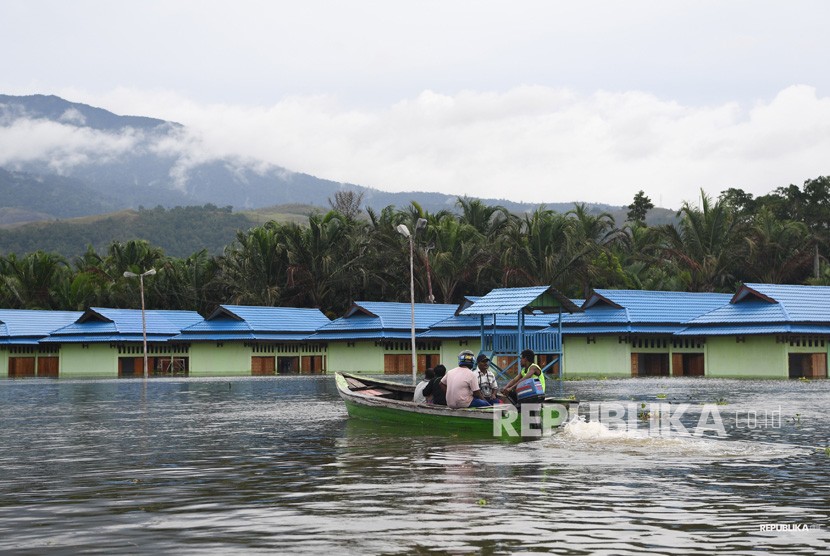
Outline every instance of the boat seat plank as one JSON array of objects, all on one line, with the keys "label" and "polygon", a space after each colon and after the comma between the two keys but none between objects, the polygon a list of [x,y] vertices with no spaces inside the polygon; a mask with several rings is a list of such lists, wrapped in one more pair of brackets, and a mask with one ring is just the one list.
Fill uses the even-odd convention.
[{"label": "boat seat plank", "polygon": [[352,390],[356,389],[357,388],[367,388],[367,386],[362,382],[356,379],[349,377],[344,377],[347,382]]},{"label": "boat seat plank", "polygon": [[367,388],[365,389],[360,389],[360,393],[369,395],[381,397],[395,394],[392,391],[381,388]]}]

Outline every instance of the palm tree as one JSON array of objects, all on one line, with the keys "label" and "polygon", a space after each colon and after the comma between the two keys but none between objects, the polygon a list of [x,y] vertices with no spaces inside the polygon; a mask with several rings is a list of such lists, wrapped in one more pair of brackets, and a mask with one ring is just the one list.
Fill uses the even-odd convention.
[{"label": "palm tree", "polygon": [[148,294],[158,300],[158,306],[170,309],[193,310],[207,316],[223,302],[221,285],[218,279],[219,273],[219,264],[217,258],[208,254],[207,250],[201,250],[184,259],[167,258],[160,267],[161,271],[155,279],[148,284]]},{"label": "palm tree", "polygon": [[678,214],[680,221],[678,225],[669,225],[659,228],[666,243],[664,250],[665,255],[676,263],[685,283],[685,289],[692,291],[729,291],[734,285],[736,277],[736,270],[744,253],[739,250],[739,239],[742,235],[738,219],[734,218],[734,210],[721,201],[715,202],[701,190],[701,204],[700,209],[685,202]]},{"label": "palm tree", "polygon": [[281,226],[274,222],[270,222],[245,232],[238,232],[235,242],[225,249],[224,255],[219,258],[219,280],[225,292],[225,297],[230,303],[269,306],[275,306],[279,304],[286,279],[288,263]]},{"label": "palm tree", "polygon": [[70,273],[67,261],[57,254],[37,251],[18,258],[15,254],[11,254],[0,262],[0,289],[4,305],[11,308],[30,309],[60,309],[63,305],[61,297],[66,291]]},{"label": "palm tree", "polygon": [[566,214],[574,219],[575,225],[573,229],[574,235],[572,242],[575,251],[572,278],[579,281],[581,291],[586,296],[592,286],[603,285],[613,285],[621,282],[625,286],[625,280],[622,274],[622,268],[616,255],[611,251],[611,247],[615,244],[625,240],[625,233],[617,228],[613,217],[610,213],[604,212],[595,215],[591,214],[586,204],[577,204]]},{"label": "palm tree", "polygon": [[365,279],[362,259],[366,250],[366,236],[363,224],[345,217],[337,211],[331,211],[325,215],[316,214],[309,217],[308,226],[304,227],[294,224],[284,227],[284,238],[288,261],[286,291],[287,300],[293,305],[310,306],[339,311],[345,309],[349,304],[353,295]]},{"label": "palm tree", "polygon": [[484,289],[479,279],[492,257],[492,251],[485,238],[476,228],[447,213],[429,227],[429,237],[434,243],[431,266],[435,276],[433,283],[439,300],[444,303],[459,303],[463,295],[480,292]]},{"label": "palm tree", "polygon": [[763,207],[755,216],[749,229],[745,241],[749,251],[746,265],[742,269],[749,281],[755,281],[767,283],[800,283],[808,277],[814,253],[815,241],[805,223],[777,219],[769,209]]}]

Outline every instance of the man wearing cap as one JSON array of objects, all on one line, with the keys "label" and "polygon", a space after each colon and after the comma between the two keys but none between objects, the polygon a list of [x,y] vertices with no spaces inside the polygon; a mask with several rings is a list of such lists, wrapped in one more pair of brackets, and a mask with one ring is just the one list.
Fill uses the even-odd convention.
[{"label": "man wearing cap", "polygon": [[543,392],[545,388],[545,376],[540,367],[535,362],[535,353],[530,349],[524,349],[520,355],[520,369],[516,376],[503,388],[506,395],[515,401],[515,389],[517,384],[524,380],[531,378],[539,380]]},{"label": "man wearing cap", "polygon": [[459,366],[448,371],[440,383],[441,387],[446,393],[447,406],[451,408],[486,407],[492,405],[482,397],[476,374],[473,370],[475,355],[470,350],[464,350],[459,355]]},{"label": "man wearing cap", "polygon": [[489,368],[489,358],[483,353],[478,355],[476,360],[477,368],[476,374],[482,396],[486,400],[492,404],[500,403],[498,396],[499,387],[494,373]]}]

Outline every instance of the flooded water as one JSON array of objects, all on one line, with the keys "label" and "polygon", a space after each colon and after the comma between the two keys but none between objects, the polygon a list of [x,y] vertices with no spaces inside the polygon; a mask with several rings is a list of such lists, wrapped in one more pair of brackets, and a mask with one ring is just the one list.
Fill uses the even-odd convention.
[{"label": "flooded water", "polygon": [[[641,379],[567,382],[564,391],[581,399],[580,419],[541,440],[518,442],[399,432],[348,419],[331,377],[282,377],[220,380],[0,381],[0,551],[22,554],[65,553],[189,553],[400,554],[426,552],[503,554],[523,552],[602,554],[827,553],[830,534],[830,381],[742,381],[707,379]],[[630,427],[621,429],[591,420],[591,408],[613,403],[638,408]],[[653,426],[670,408],[690,404],[675,420],[691,434],[662,434]],[[715,412],[725,434],[710,430],[694,436],[701,419],[716,426]]]}]

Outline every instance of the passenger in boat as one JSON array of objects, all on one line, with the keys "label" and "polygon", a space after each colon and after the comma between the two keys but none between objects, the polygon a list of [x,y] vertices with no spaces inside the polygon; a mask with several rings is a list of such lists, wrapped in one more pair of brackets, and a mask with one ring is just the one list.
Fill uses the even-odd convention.
[{"label": "passenger in boat", "polygon": [[425,372],[425,376],[423,380],[417,384],[414,391],[413,400],[416,403],[426,403],[426,398],[423,392],[425,388],[435,376],[434,370],[428,367]]},{"label": "passenger in boat", "polygon": [[492,404],[502,403],[498,396],[499,392],[498,384],[494,373],[489,368],[489,358],[484,354],[479,354],[476,360],[477,370],[476,374],[478,381],[480,390],[483,398]]},{"label": "passenger in boat", "polygon": [[446,399],[444,390],[442,390],[439,383],[446,374],[446,367],[441,364],[434,366],[433,372],[435,376],[424,389],[423,393],[429,403],[446,406]]},{"label": "passenger in boat", "polygon": [[545,377],[540,367],[535,362],[535,353],[530,349],[524,349],[520,355],[520,372],[504,387],[503,391],[508,398],[515,403],[517,402],[515,391],[517,385],[524,380],[532,378],[538,380],[541,384],[542,392],[545,388]]},{"label": "passenger in boat", "polygon": [[450,370],[440,382],[440,386],[446,394],[447,406],[451,408],[486,407],[492,404],[483,398],[473,367],[475,366],[475,356],[470,350],[464,350],[459,355],[459,366]]}]

